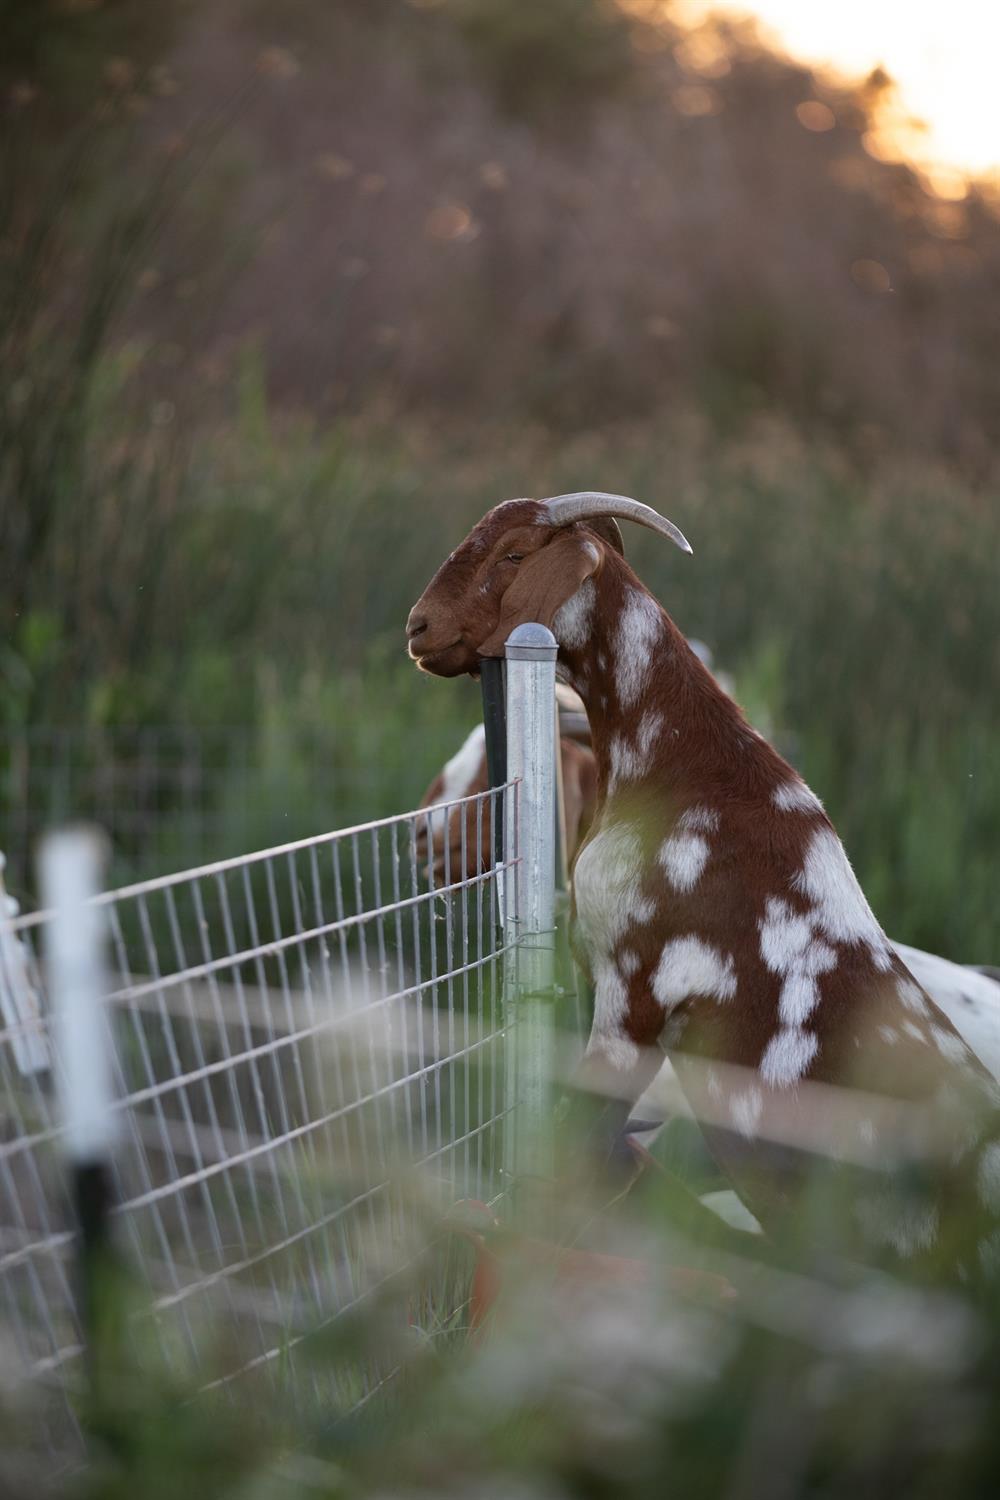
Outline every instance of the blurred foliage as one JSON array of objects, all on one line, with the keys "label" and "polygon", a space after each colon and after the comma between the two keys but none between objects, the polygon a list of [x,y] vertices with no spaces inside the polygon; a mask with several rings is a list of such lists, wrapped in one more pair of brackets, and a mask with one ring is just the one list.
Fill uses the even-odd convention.
[{"label": "blurred foliage", "polygon": [[457,28],[478,69],[502,108],[513,113],[550,120],[567,114],[578,131],[595,103],[621,88],[633,73],[628,28],[624,15],[610,0],[551,0],[545,5],[511,5],[508,0],[445,0],[442,10]]},{"label": "blurred foliage", "polygon": [[[349,1314],[290,1344],[285,1359],[244,1372],[235,1385],[197,1391],[196,1376],[229,1368],[240,1347],[240,1325],[230,1309],[200,1331],[199,1367],[175,1355],[168,1375],[155,1321],[144,1314],[142,1293],[112,1266],[94,1283],[98,1336],[79,1407],[93,1462],[87,1469],[57,1479],[46,1492],[95,1500],[189,1494],[261,1500],[410,1495],[653,1500],[668,1486],[681,1496],[849,1500],[890,1495],[978,1497],[994,1493],[1000,1474],[1000,1444],[993,1414],[999,1394],[1000,1307],[938,1282],[808,1252],[808,1228],[787,1243],[711,1226],[684,1210],[672,1180],[650,1167],[630,1194],[607,1203],[607,1185],[561,1182],[493,1227],[482,1208],[441,1214],[428,1192],[419,1231],[381,1245],[379,1282]],[[480,1282],[477,1329],[468,1308],[446,1316],[426,1291],[451,1276],[467,1288],[475,1259],[490,1256],[491,1300]],[[8,1430],[0,1471],[12,1500],[39,1493],[37,1471],[13,1466],[25,1436]],[[826,1176],[826,1193],[809,1199],[808,1216],[843,1213]],[[395,1373],[358,1405],[373,1369]],[[540,1210],[548,1228],[543,1242],[532,1223]]]}]

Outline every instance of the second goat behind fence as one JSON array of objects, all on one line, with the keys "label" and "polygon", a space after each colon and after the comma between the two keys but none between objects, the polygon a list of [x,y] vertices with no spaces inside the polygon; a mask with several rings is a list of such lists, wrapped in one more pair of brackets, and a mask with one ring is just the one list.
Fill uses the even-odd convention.
[{"label": "second goat behind fence", "polygon": [[[794,1133],[795,1103],[813,1083],[850,1088],[858,1104],[845,1154],[881,1165],[883,1144],[870,1102],[876,1094],[914,1103],[944,1131],[956,1132],[954,1100],[986,1090],[985,1073],[950,1022],[908,971],[873,915],[820,801],[721,689],[626,562],[617,519],[630,519],[690,549],[677,527],[646,506],[621,496],[587,493],[544,500],[512,500],[492,508],[443,564],[409,615],[408,652],[423,670],[445,677],[478,672],[481,658],[500,655],[511,632],[524,621],[540,621],[556,634],[559,673],[585,701],[598,765],[598,805],[593,827],[577,861],[574,882],[577,947],[595,988],[595,1014],[584,1069],[628,1109],[655,1074],[666,1048],[720,1163],[764,1222],[799,1202],[805,1176]],[[937,1187],[915,1200],[865,1176],[834,1231],[844,1242],[900,1255],[935,1254],[944,1229]],[[956,1152],[969,1192],[963,1199],[988,1212],[958,1256],[964,1270],[987,1254],[1000,1204],[1000,1146],[974,1144]]]},{"label": "second goat behind fence", "polygon": [[[597,791],[597,772],[583,703],[571,689],[559,684],[556,689],[561,767],[561,816],[570,866],[593,821]],[[438,884],[470,873],[477,860],[483,873],[491,867],[493,847],[490,801],[430,812],[427,829],[421,829],[418,840],[419,856]],[[480,723],[471,731],[464,742],[429,785],[419,806],[424,808],[486,792],[489,786],[484,724]],[[478,831],[474,823],[477,815],[483,824]]]}]

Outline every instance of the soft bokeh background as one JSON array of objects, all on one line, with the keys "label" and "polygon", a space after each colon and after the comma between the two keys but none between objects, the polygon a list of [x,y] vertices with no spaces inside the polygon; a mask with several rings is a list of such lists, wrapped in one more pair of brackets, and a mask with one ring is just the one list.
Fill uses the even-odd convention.
[{"label": "soft bokeh background", "polygon": [[676,518],[696,547],[690,564],[643,535],[627,539],[636,564],[687,633],[708,640],[746,705],[824,796],[876,908],[893,935],[966,961],[1000,961],[995,908],[1000,772],[995,750],[1000,682],[996,417],[1000,404],[1000,196],[985,180],[939,196],[917,169],[890,159],[880,129],[895,90],[885,69],[851,85],[778,56],[745,21],[680,22],[664,4],[602,0],[338,0],[4,3],[2,225],[0,229],[0,836],[12,888],[31,899],[30,840],[51,816],[95,813],[113,829],[119,880],[410,807],[478,712],[474,685],[420,680],[402,657],[402,621],[431,570],[488,504],[509,496],[591,486],[633,493]]}]

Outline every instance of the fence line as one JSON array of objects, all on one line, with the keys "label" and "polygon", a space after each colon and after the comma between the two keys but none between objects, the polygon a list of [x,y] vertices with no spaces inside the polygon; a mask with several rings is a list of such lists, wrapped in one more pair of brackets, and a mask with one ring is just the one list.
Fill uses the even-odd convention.
[{"label": "fence line", "polygon": [[[272,1371],[313,1331],[341,1315],[422,1254],[428,1194],[491,1201],[501,1192],[500,1130],[509,1106],[503,1093],[501,975],[515,938],[501,934],[499,884],[519,856],[483,870],[485,808],[496,818],[505,795],[517,805],[511,785],[102,894],[91,903],[106,920],[111,949],[102,999],[112,1024],[119,1141],[112,1161],[116,1224],[131,1261],[150,1283],[154,1345],[175,1367],[204,1372],[204,1385],[225,1386],[250,1369]],[[59,1448],[72,1442],[71,1392],[83,1345],[70,1287],[71,1216],[59,1159],[62,1131],[53,1096],[53,1033],[39,949],[53,913],[5,917],[0,948],[0,1088],[0,1323],[15,1351],[20,1377],[52,1388],[47,1442]],[[436,883],[429,848],[434,819],[458,817],[464,832],[460,864]],[[223,1313],[239,1327],[239,1355],[220,1371],[204,1334]],[[384,1381],[386,1371],[360,1369],[345,1398],[357,1402]],[[456,1288],[441,1288],[438,1317],[450,1316]]]},{"label": "fence line", "polygon": [[[67,940],[64,909],[17,915],[0,892],[0,1332],[22,1379],[48,1392],[42,1441],[54,1452],[70,1451],[77,1434],[72,1402],[86,1339],[70,1287],[75,1224],[60,1156],[68,1141],[53,1089],[75,1071],[55,1043],[80,1035],[74,972],[89,971],[97,1031],[107,1029],[112,1094],[102,1113],[117,1238],[151,1291],[136,1337],[152,1358],[203,1388],[228,1390],[251,1370],[285,1378],[305,1340],[427,1258],[441,1224],[441,1210],[466,1197],[497,1205],[522,1175],[547,1171],[542,1126],[552,1047],[555,845],[554,638],[541,626],[515,631],[505,662],[511,777],[492,789],[97,894],[75,908],[81,925],[106,933],[107,966]],[[395,1370],[375,1356],[322,1379],[307,1363],[298,1374],[324,1406],[358,1406],[384,1387]],[[468,1287],[438,1275],[413,1315],[449,1327]],[[89,1074],[76,1068],[78,1097],[62,1100],[85,1140],[98,1110]],[[64,977],[57,996],[49,993],[41,948]],[[229,1341],[212,1341],[224,1319]]]}]

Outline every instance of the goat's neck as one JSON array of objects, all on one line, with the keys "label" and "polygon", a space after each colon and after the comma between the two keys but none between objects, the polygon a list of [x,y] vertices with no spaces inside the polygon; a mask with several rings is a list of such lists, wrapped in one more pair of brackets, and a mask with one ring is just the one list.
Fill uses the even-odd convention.
[{"label": "goat's neck", "polygon": [[779,758],[747,724],[740,710],[716,683],[667,614],[622,559],[608,558],[596,578],[590,580],[555,619],[561,674],[580,695],[586,705],[603,794],[649,782],[687,798],[724,784],[744,783],[766,768],[756,762]]}]

